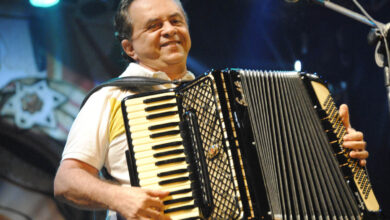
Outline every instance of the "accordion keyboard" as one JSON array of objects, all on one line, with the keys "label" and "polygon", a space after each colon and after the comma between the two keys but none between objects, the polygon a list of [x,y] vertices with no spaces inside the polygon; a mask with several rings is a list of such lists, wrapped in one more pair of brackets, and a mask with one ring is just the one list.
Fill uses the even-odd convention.
[{"label": "accordion keyboard", "polygon": [[127,115],[128,128],[131,135],[131,146],[138,176],[138,184],[140,187],[149,189],[169,191],[170,195],[164,199],[164,213],[174,219],[195,219],[199,218],[199,210],[196,206],[193,196],[189,171],[179,126],[180,120],[174,92],[168,92],[144,97],[139,97],[128,99],[124,102]]}]

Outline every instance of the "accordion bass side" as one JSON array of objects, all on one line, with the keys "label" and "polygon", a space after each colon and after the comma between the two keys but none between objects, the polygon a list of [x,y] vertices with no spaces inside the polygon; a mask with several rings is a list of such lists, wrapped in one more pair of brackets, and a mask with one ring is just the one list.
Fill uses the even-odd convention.
[{"label": "accordion bass side", "polygon": [[378,219],[380,215],[380,208],[372,189],[366,169],[358,165],[358,161],[348,157],[350,151],[342,147],[342,138],[346,132],[327,87],[314,75],[291,72],[273,72],[237,69],[228,69],[221,71],[213,71],[185,85],[169,90],[156,91],[129,96],[123,100],[122,107],[129,146],[128,161],[132,185],[170,191],[171,195],[163,201],[165,208],[164,212],[173,219],[352,219]]}]

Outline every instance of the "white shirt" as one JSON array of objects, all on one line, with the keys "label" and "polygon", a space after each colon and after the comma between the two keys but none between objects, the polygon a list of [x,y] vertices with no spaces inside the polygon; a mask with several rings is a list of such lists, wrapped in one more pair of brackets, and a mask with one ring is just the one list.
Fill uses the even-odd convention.
[{"label": "white shirt", "polygon": [[[62,160],[69,159],[76,159],[84,162],[94,167],[99,170],[105,167],[110,175],[114,178],[121,184],[126,185],[130,185],[130,179],[125,154],[125,152],[128,148],[121,108],[121,102],[125,97],[133,94],[132,92],[121,90],[116,87],[105,87],[92,94],[83,107],[74,121],[63,152]],[[139,76],[171,80],[164,72],[154,72],[143,67],[135,63],[130,64],[119,77],[132,76]],[[191,80],[195,78],[191,72],[187,72],[182,78],[184,80]],[[161,89],[169,88],[173,85],[163,85]]]}]

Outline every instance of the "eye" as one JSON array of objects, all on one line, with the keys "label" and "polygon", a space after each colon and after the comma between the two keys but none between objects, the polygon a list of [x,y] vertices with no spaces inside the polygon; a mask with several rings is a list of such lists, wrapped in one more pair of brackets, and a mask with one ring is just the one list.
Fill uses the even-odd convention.
[{"label": "eye", "polygon": [[162,25],[162,23],[160,22],[154,22],[156,23],[152,23],[147,26],[147,30],[153,31],[159,29]]},{"label": "eye", "polygon": [[173,19],[171,20],[171,24],[175,25],[179,25],[183,24],[183,21],[180,19],[174,18],[176,19]]}]

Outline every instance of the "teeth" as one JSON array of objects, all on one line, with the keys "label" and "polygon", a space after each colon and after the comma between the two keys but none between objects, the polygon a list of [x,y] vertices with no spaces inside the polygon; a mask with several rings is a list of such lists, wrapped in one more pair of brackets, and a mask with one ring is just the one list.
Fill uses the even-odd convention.
[{"label": "teeth", "polygon": [[163,46],[167,46],[173,44],[180,44],[180,42],[169,42],[162,45]]}]

